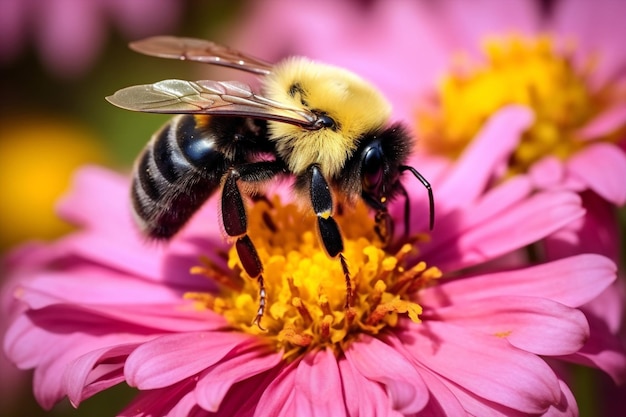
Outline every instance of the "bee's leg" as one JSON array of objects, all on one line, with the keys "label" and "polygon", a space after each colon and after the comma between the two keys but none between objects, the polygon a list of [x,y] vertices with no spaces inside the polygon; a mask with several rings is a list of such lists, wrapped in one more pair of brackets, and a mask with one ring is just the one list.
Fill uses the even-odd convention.
[{"label": "bee's leg", "polygon": [[[417,170],[410,166],[400,165],[399,169],[401,173],[408,171],[416,177],[422,184],[426,189],[428,193],[430,214],[429,221],[429,229],[432,231],[434,227],[435,215],[435,206],[433,193],[432,188],[430,184]],[[405,225],[408,225],[408,221],[407,208],[409,206],[408,199],[408,195],[405,190],[401,188],[401,192],[403,190],[406,199],[405,206]]]},{"label": "bee's leg", "polygon": [[237,238],[235,245],[239,259],[246,273],[252,278],[256,278],[259,284],[259,307],[253,323],[261,328],[260,321],[265,311],[267,294],[264,283],[262,262],[254,245],[247,232],[247,214],[241,193],[237,184],[238,179],[245,182],[259,182],[271,179],[278,174],[286,172],[282,163],[272,161],[244,164],[229,169],[226,175],[222,192],[221,207],[222,219],[225,230],[229,237]]},{"label": "bee's leg", "polygon": [[222,219],[225,231],[229,236],[237,238],[235,245],[241,264],[248,275],[252,278],[256,278],[259,284],[259,308],[253,323],[260,327],[260,321],[264,313],[266,302],[266,293],[263,276],[263,266],[254,244],[247,233],[247,217],[244,202],[237,183],[239,175],[235,169],[230,169],[226,175],[222,192],[221,207]]},{"label": "bee's leg", "polygon": [[310,166],[307,172],[308,185],[313,209],[317,217],[319,234],[323,245],[328,255],[333,258],[339,257],[344,275],[346,284],[346,310],[352,303],[353,294],[350,274],[346,260],[342,252],[344,251],[343,240],[338,225],[332,216],[333,204],[332,194],[328,183],[321,172],[319,166],[314,164]]},{"label": "bee's leg", "polygon": [[387,247],[393,239],[394,229],[394,225],[393,220],[390,215],[386,208],[376,211],[375,218],[375,223],[374,230],[381,241],[384,247]]}]

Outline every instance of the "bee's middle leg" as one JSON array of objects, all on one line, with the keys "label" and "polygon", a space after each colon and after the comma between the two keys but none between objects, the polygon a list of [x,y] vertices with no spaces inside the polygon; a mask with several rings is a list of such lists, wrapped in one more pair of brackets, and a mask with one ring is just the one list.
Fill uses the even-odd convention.
[{"label": "bee's middle leg", "polygon": [[267,295],[263,275],[263,264],[253,243],[247,232],[247,215],[243,199],[237,181],[252,182],[260,182],[268,180],[285,171],[283,165],[276,162],[264,162],[242,164],[229,169],[225,175],[221,201],[221,214],[225,231],[229,236],[237,239],[235,245],[239,259],[246,273],[252,278],[256,278],[259,284],[259,307],[253,323],[260,327],[260,323],[265,311]]}]

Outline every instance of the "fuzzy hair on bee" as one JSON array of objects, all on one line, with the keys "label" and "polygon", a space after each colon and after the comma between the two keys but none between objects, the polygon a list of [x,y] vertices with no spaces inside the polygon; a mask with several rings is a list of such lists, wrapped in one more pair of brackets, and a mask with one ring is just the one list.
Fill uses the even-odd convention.
[{"label": "fuzzy hair on bee", "polygon": [[259,308],[254,321],[259,326],[266,304],[262,262],[248,232],[244,198],[263,184],[281,177],[291,177],[304,210],[316,216],[319,240],[328,255],[339,260],[346,279],[346,309],[352,304],[352,285],[341,232],[333,216],[337,203],[334,198],[349,202],[362,199],[375,214],[375,231],[385,246],[392,241],[395,224],[388,211],[388,204],[398,197],[404,198],[404,234],[410,233],[411,218],[409,196],[401,181],[402,174],[408,172],[421,182],[428,192],[431,230],[434,223],[434,200],[431,186],[416,169],[406,164],[413,148],[413,139],[401,124],[389,124],[391,106],[380,92],[370,83],[348,70],[298,57],[286,58],[275,65],[219,44],[199,39],[158,36],[131,43],[130,48],[143,54],[164,58],[194,61],[233,68],[263,76],[259,94],[242,82],[205,80],[193,81],[172,79],[124,88],[106,99],[113,104],[130,111],[178,114],[152,137],[138,158],[134,168],[131,195],[135,217],[144,234],[155,239],[169,239],[178,232],[209,197],[221,191],[220,216],[225,233],[233,240],[244,271],[259,282]]},{"label": "fuzzy hair on bee", "polygon": [[354,152],[358,145],[358,140],[364,132],[374,131],[382,127],[388,120],[391,112],[391,106],[378,90],[368,82],[345,69],[318,63],[302,57],[291,57],[275,66],[272,73],[263,79],[263,91],[268,98],[296,107],[301,106],[314,113],[326,116],[334,121],[334,125],[328,128],[311,131],[303,130],[297,126],[276,122],[269,122],[270,139],[276,143],[277,151],[283,159],[287,161],[290,171],[297,175],[303,172],[312,164],[317,163],[322,167],[322,173],[329,178],[337,176],[344,166],[346,161]]}]

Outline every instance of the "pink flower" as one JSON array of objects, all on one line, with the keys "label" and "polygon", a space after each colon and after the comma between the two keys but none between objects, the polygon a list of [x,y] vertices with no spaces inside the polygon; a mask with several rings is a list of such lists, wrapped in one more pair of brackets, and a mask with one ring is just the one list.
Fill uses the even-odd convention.
[{"label": "pink flower", "polygon": [[[111,19],[126,38],[133,39],[171,30],[179,18],[181,9],[176,0],[160,0],[157,8],[151,0],[85,0],[3,0],[0,4],[0,63],[10,62],[16,59],[30,40],[37,44],[42,60],[51,72],[60,77],[68,78],[81,75],[92,65],[105,43],[107,19]],[[34,35],[32,40],[27,38]]]},{"label": "pink flower", "polygon": [[[127,196],[128,180],[100,168],[86,168],[78,174],[74,188],[59,206],[61,215],[82,229],[50,245],[31,245],[13,253],[6,261],[15,286],[8,288],[13,319],[4,341],[5,352],[21,369],[35,368],[35,396],[46,409],[66,395],[74,405],[95,394],[123,381],[141,391],[120,416],[263,415],[577,415],[577,405],[569,389],[543,358],[574,360],[591,344],[595,351],[585,353],[588,364],[601,368],[618,381],[626,374],[626,353],[601,340],[579,307],[591,301],[615,280],[615,265],[600,255],[580,255],[544,264],[505,271],[490,266],[490,262],[565,227],[583,215],[578,195],[563,190],[533,192],[531,178],[522,175],[486,191],[491,165],[505,158],[520,132],[533,121],[528,111],[513,106],[496,114],[456,164],[425,159],[419,167],[429,173],[438,196],[437,227],[428,240],[401,246],[395,254],[384,251],[373,243],[372,223],[364,210],[337,217],[346,235],[346,255],[353,271],[357,300],[348,312],[343,309],[345,287],[338,263],[309,242],[311,223],[274,199],[274,208],[259,202],[249,208],[250,234],[259,233],[269,238],[254,240],[265,257],[269,306],[263,321],[266,333],[250,325],[256,305],[254,280],[237,281],[238,267],[222,237],[213,198],[168,246],[147,245],[131,226]],[[422,187],[409,187],[412,213],[425,213],[426,201]],[[413,233],[427,229],[427,214],[413,225]],[[269,215],[275,224],[293,227],[274,230],[263,221]],[[329,262],[321,274],[315,274],[316,262]],[[283,245],[294,245],[288,256]],[[303,248],[314,251],[310,259]]]},{"label": "pink flower", "polygon": [[[268,0],[259,3],[236,33],[235,46],[273,60],[288,54],[300,54],[349,68],[373,81],[394,104],[396,117],[407,121],[416,119],[415,112],[419,110],[416,133],[424,148],[454,157],[470,141],[491,114],[508,104],[528,105],[536,114],[536,123],[520,135],[518,144],[511,150],[512,158],[500,167],[494,167],[494,174],[501,175],[508,167],[515,172],[530,170],[536,187],[559,187],[576,191],[590,189],[615,205],[626,204],[626,155],[617,143],[624,143],[626,132],[626,80],[622,72],[626,58],[621,40],[626,34],[620,19],[626,12],[626,3],[609,0],[591,2],[584,0],[553,2],[549,13],[542,8],[543,2],[522,0],[509,1],[481,0],[471,4],[458,0],[403,2],[347,2],[319,1],[313,8],[303,1]],[[510,68],[511,76],[501,70],[484,71],[497,57],[500,67]],[[542,54],[550,55],[549,59],[535,59]]]}]

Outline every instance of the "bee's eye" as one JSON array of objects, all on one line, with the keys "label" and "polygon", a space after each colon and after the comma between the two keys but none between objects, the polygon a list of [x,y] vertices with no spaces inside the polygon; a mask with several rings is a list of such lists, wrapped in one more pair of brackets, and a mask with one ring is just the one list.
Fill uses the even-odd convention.
[{"label": "bee's eye", "polygon": [[330,117],[326,115],[322,114],[320,115],[319,115],[317,120],[315,124],[319,128],[327,128],[334,129],[336,128],[336,124],[334,120]]},{"label": "bee's eye", "polygon": [[383,155],[381,149],[378,147],[370,147],[364,154],[362,162],[362,180],[364,189],[370,192],[376,191],[381,183],[383,178]]}]

